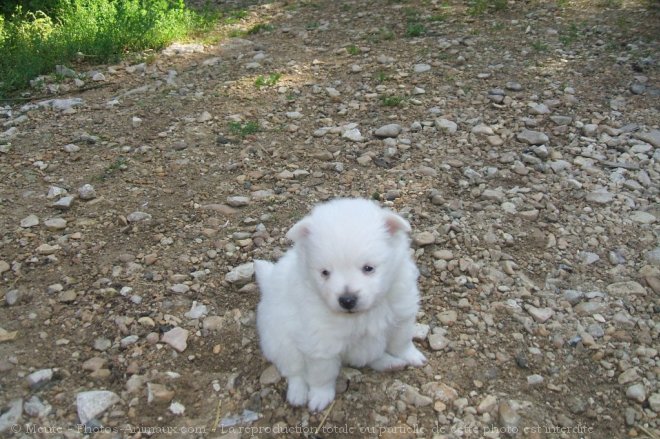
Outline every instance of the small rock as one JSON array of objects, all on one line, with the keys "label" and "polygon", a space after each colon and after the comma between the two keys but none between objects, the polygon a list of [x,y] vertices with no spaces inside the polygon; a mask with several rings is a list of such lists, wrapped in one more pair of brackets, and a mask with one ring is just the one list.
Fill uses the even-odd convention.
[{"label": "small rock", "polygon": [[216,331],[222,328],[224,319],[220,316],[209,316],[205,318],[204,319],[202,325],[203,329],[210,331]]},{"label": "small rock", "polygon": [[651,224],[655,222],[656,221],[656,217],[652,214],[647,212],[641,211],[635,211],[631,213],[630,218],[633,222],[644,224]]},{"label": "small rock", "polygon": [[112,341],[108,339],[103,337],[100,337],[94,340],[94,348],[95,350],[103,352],[109,349],[112,345]]},{"label": "small rock", "polygon": [[183,415],[185,411],[185,406],[182,404],[178,402],[172,402],[170,405],[169,409],[172,414],[177,415]]},{"label": "small rock", "polygon": [[20,220],[20,226],[23,228],[30,228],[35,226],[39,224],[39,219],[36,215],[32,214]]},{"label": "small rock", "polygon": [[183,352],[187,347],[187,339],[189,335],[189,331],[179,327],[176,327],[166,332],[162,335],[161,341],[171,346],[179,352]]},{"label": "small rock", "polygon": [[164,385],[155,383],[147,383],[147,401],[150,405],[151,403],[160,404],[167,403],[171,402],[175,395],[175,392]]},{"label": "small rock", "polygon": [[65,219],[59,218],[52,218],[45,221],[44,222],[44,226],[49,230],[53,230],[53,231],[65,229],[67,225],[67,221]]},{"label": "small rock", "polygon": [[277,369],[274,365],[271,365],[263,371],[260,376],[259,380],[262,387],[270,385],[275,384],[280,381],[282,377]]},{"label": "small rock", "polygon": [[84,185],[78,189],[78,192],[80,199],[85,200],[90,200],[96,198],[96,193],[94,187],[90,184],[86,184]]},{"label": "small rock", "polygon": [[505,429],[513,431],[517,431],[521,418],[517,413],[511,406],[508,402],[504,401],[499,404],[498,409],[498,415],[500,426]]},{"label": "small rock", "polygon": [[206,305],[200,304],[196,301],[193,301],[191,308],[185,315],[188,319],[197,319],[202,318],[207,315],[208,309]]},{"label": "small rock", "polygon": [[242,207],[248,205],[250,202],[250,198],[245,196],[229,196],[231,197],[227,197],[227,203],[229,206],[236,207]]},{"label": "small rock", "polygon": [[548,136],[541,132],[524,129],[523,131],[517,134],[517,139],[530,145],[539,145],[546,144],[549,140]]},{"label": "small rock", "polygon": [[52,380],[53,374],[53,369],[42,369],[37,371],[36,371],[27,376],[27,381],[29,386],[33,391],[40,388]]},{"label": "small rock", "polygon": [[491,136],[495,134],[492,128],[487,125],[483,124],[478,124],[471,129],[471,133],[475,134],[476,135],[480,135]]},{"label": "small rock", "polygon": [[18,425],[23,411],[23,399],[16,399],[9,402],[8,406],[4,407],[0,407],[0,434],[3,434],[9,431],[15,426]]},{"label": "small rock", "polygon": [[653,393],[648,399],[650,408],[656,413],[660,413],[660,393]]},{"label": "small rock", "polygon": [[428,64],[421,63],[419,64],[415,64],[413,68],[414,72],[417,73],[422,73],[427,72],[431,70],[431,66]]},{"label": "small rock", "polygon": [[36,417],[41,418],[47,416],[51,413],[52,409],[51,405],[43,402],[34,394],[30,399],[25,402],[23,407],[26,414],[32,417]]},{"label": "small rock", "polygon": [[625,281],[623,282],[619,282],[613,283],[607,286],[606,289],[609,294],[613,296],[620,297],[627,297],[631,295],[646,295],[646,289],[642,285],[637,282],[633,281]]},{"label": "small rock", "polygon": [[90,421],[95,419],[113,405],[120,401],[120,399],[118,395],[110,391],[104,390],[95,390],[78,393],[76,397],[77,412],[81,424],[85,425]]},{"label": "small rock", "polygon": [[425,395],[420,394],[418,390],[413,387],[409,385],[404,385],[404,391],[402,396],[402,400],[408,404],[417,407],[422,407],[427,406],[433,403],[433,399]]},{"label": "small rock", "polygon": [[243,285],[247,283],[252,280],[254,273],[254,266],[253,262],[249,262],[240,265],[234,268],[228,273],[226,274],[225,279],[229,283],[237,285]]},{"label": "small rock", "polygon": [[456,123],[452,121],[442,118],[440,118],[435,120],[435,124],[436,128],[449,134],[453,134],[456,133],[458,127]]},{"label": "small rock", "polygon": [[457,318],[457,312],[453,310],[447,310],[442,312],[437,315],[438,320],[444,325],[446,326],[450,326],[452,325],[456,322]]},{"label": "small rock", "polygon": [[430,334],[428,337],[429,345],[432,350],[442,350],[446,348],[449,344],[449,340],[445,338],[443,334]]},{"label": "small rock", "polygon": [[37,246],[36,252],[41,255],[51,255],[55,253],[61,249],[60,245],[55,245],[43,244],[38,247]]},{"label": "small rock", "polygon": [[586,195],[586,201],[599,204],[605,204],[609,203],[613,200],[614,196],[613,194],[609,192],[605,189],[593,191]]},{"label": "small rock", "polygon": [[390,138],[388,137],[394,138],[398,136],[402,130],[401,125],[397,124],[387,124],[375,130],[374,135],[380,138]]},{"label": "small rock", "polygon": [[540,323],[544,323],[551,318],[554,314],[554,310],[550,308],[537,308],[533,306],[529,305],[525,308],[532,317],[533,317],[536,322]]},{"label": "small rock", "polygon": [[492,395],[488,395],[480,401],[477,407],[477,413],[482,414],[491,412],[497,405],[497,397]]},{"label": "small rock", "polygon": [[421,247],[430,245],[434,243],[436,239],[434,234],[428,231],[424,231],[413,235],[413,243],[418,246]]},{"label": "small rock", "polygon": [[66,210],[70,208],[74,200],[74,196],[65,196],[60,199],[56,202],[52,204],[52,207],[63,210]]},{"label": "small rock", "polygon": [[544,377],[540,375],[536,374],[532,374],[534,375],[530,375],[527,377],[527,381],[528,385],[536,385],[540,384],[544,382]]},{"label": "small rock", "polygon": [[646,390],[643,384],[640,383],[629,386],[626,391],[626,397],[635,401],[639,403],[643,403],[646,399]]},{"label": "small rock", "polygon": [[352,141],[355,142],[362,142],[365,140],[364,139],[360,132],[358,128],[353,128],[347,130],[343,132],[342,137]]},{"label": "small rock", "polygon": [[143,212],[137,211],[130,213],[127,217],[126,216],[127,221],[131,223],[135,222],[148,221],[152,219],[152,215]]}]

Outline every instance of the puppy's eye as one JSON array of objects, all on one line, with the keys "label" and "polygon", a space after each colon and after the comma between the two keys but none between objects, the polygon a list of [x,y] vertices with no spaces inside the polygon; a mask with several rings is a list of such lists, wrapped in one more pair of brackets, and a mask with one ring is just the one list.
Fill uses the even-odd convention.
[{"label": "puppy's eye", "polygon": [[329,271],[325,269],[321,271],[321,275],[325,278],[329,277],[330,275],[330,271]]},{"label": "puppy's eye", "polygon": [[365,265],[362,267],[362,271],[365,273],[371,273],[375,270],[373,266],[369,265]]}]

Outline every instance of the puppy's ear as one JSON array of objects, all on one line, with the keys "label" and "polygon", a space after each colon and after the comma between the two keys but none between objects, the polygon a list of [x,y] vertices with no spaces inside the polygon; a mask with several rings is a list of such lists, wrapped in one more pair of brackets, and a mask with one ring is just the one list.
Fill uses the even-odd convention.
[{"label": "puppy's ear", "polygon": [[410,233],[411,229],[410,224],[404,219],[398,215],[390,212],[385,214],[385,225],[388,232],[393,237],[397,232],[401,231],[405,233]]},{"label": "puppy's ear", "polygon": [[309,236],[310,232],[310,220],[307,218],[303,218],[290,229],[286,234],[286,238],[296,243]]}]

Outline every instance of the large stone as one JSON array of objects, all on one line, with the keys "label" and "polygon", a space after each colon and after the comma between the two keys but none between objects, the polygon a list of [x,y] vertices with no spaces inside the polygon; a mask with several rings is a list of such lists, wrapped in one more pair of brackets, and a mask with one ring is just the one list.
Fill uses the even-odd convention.
[{"label": "large stone", "polygon": [[630,295],[646,295],[646,289],[642,285],[635,281],[625,281],[623,282],[619,282],[613,283],[607,286],[606,290],[610,295],[618,297],[626,297]]},{"label": "large stone", "polygon": [[81,424],[85,425],[90,421],[95,419],[113,405],[120,401],[120,397],[113,392],[105,390],[96,390],[78,393],[76,397],[77,412]]},{"label": "large stone", "polygon": [[189,333],[189,331],[180,327],[176,327],[168,331],[163,334],[161,341],[168,344],[172,347],[179,352],[183,352],[187,347],[187,340]]},{"label": "large stone", "polygon": [[249,282],[252,278],[254,274],[254,266],[253,262],[249,262],[240,265],[232,269],[230,272],[226,274],[225,279],[229,283],[237,285],[243,285]]},{"label": "large stone", "polygon": [[397,124],[388,124],[381,127],[374,131],[374,135],[381,138],[396,137],[399,135],[402,129],[401,125]]},{"label": "large stone", "polygon": [[548,136],[541,132],[524,129],[523,131],[517,134],[517,139],[530,145],[539,145],[546,144],[549,140]]}]

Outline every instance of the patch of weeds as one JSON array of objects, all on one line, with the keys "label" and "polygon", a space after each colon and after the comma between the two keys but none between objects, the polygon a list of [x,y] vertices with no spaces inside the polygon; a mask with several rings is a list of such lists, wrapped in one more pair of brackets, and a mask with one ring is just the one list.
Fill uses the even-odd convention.
[{"label": "patch of weeds", "polygon": [[259,23],[247,30],[247,34],[250,35],[257,34],[261,32],[270,32],[274,30],[274,26],[270,24],[266,23]]},{"label": "patch of weeds", "polygon": [[98,181],[103,181],[113,176],[120,171],[127,169],[127,160],[122,157],[118,157],[117,159],[105,168],[101,174],[97,175],[94,179]]},{"label": "patch of weeds", "polygon": [[405,34],[408,37],[418,37],[422,35],[426,32],[426,29],[423,24],[414,22],[416,23],[408,23]]},{"label": "patch of weeds", "polygon": [[579,33],[577,24],[571,23],[565,33],[562,33],[559,38],[560,42],[565,46],[571,45],[578,39]]},{"label": "patch of weeds", "polygon": [[538,40],[531,43],[532,48],[537,52],[546,52],[548,49],[548,45],[543,42],[539,40]]},{"label": "patch of weeds", "polygon": [[470,0],[468,9],[467,13],[472,16],[482,15],[489,11],[499,12],[508,9],[507,0]]},{"label": "patch of weeds", "polygon": [[391,107],[399,106],[404,100],[404,98],[400,96],[381,96],[381,101],[384,106]]},{"label": "patch of weeds", "polygon": [[506,27],[504,23],[500,22],[497,22],[492,25],[492,29],[496,31],[501,31],[505,29]]},{"label": "patch of weeds", "polygon": [[311,23],[307,23],[305,27],[306,30],[313,30],[318,29],[320,25],[319,22],[309,22]]},{"label": "patch of weeds", "polygon": [[432,15],[429,17],[429,21],[432,22],[442,22],[446,20],[447,19],[447,15],[443,13],[439,13]]},{"label": "patch of weeds", "polygon": [[418,21],[419,19],[419,13],[416,9],[412,8],[404,8],[404,13],[408,21]]},{"label": "patch of weeds", "polygon": [[384,71],[380,71],[376,74],[375,78],[377,82],[382,83],[391,79],[389,75],[385,72]]},{"label": "patch of weeds", "polygon": [[620,9],[623,5],[623,0],[603,0],[600,2],[600,6],[605,8]]},{"label": "patch of weeds", "polygon": [[269,86],[273,86],[278,82],[282,75],[279,73],[272,73],[267,77],[262,76],[264,75],[259,75],[256,79],[254,85],[259,88],[266,86],[271,87]]},{"label": "patch of weeds", "polygon": [[379,192],[378,191],[374,191],[371,196],[372,199],[379,202],[381,197]]},{"label": "patch of weeds", "polygon": [[230,122],[228,126],[230,133],[236,136],[243,138],[249,135],[254,134],[260,131],[260,127],[257,121],[249,121],[243,124],[239,122]]},{"label": "patch of weeds", "polygon": [[224,20],[225,24],[236,24],[248,17],[249,14],[247,10],[234,10],[229,12],[228,12],[226,17]]},{"label": "patch of weeds", "polygon": [[557,6],[562,9],[568,7],[570,3],[570,0],[557,0]]},{"label": "patch of weeds", "polygon": [[233,29],[229,31],[228,36],[231,38],[239,38],[243,37],[247,35],[247,31],[240,29]]},{"label": "patch of weeds", "polygon": [[359,54],[361,52],[359,48],[354,44],[352,44],[345,48],[349,54],[354,56]]},{"label": "patch of weeds", "polygon": [[187,7],[182,0],[125,0],[121,1],[105,0],[66,1],[48,2],[57,5],[50,16],[43,12],[25,12],[19,7],[10,15],[0,15],[0,95],[18,90],[27,85],[31,78],[53,71],[56,64],[66,64],[77,59],[77,54],[81,53],[96,64],[114,62],[129,53],[151,48],[160,49],[174,41],[211,30],[217,19],[217,14],[195,12]]}]

